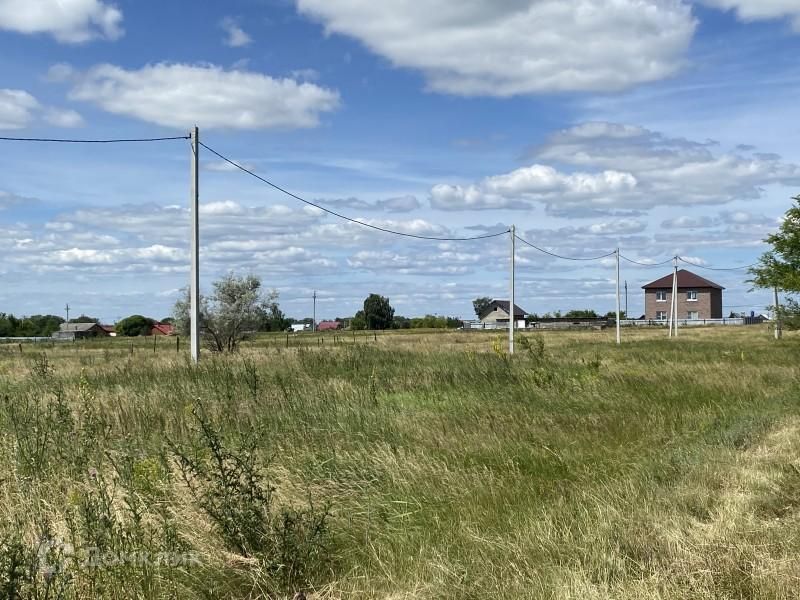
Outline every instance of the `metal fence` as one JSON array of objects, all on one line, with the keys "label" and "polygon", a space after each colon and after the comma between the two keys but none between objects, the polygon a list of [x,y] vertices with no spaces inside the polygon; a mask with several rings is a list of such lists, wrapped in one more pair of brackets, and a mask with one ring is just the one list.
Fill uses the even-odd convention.
[{"label": "metal fence", "polygon": [[[677,319],[678,327],[689,326],[738,326],[764,323],[764,320],[758,317],[737,317],[733,318],[707,319]],[[648,327],[664,327],[668,326],[669,320],[643,319],[621,319],[620,325],[625,326]]]}]

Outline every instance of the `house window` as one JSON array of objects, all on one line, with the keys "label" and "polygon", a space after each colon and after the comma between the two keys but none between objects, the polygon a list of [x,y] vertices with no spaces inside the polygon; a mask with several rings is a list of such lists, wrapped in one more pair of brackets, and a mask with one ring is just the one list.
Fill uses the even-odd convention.
[{"label": "house window", "polygon": [[666,320],[667,316],[667,315],[666,311],[656,311],[656,320]]},{"label": "house window", "polygon": [[698,298],[697,291],[693,290],[689,290],[688,292],[687,290],[687,301],[697,301]]},{"label": "house window", "polygon": [[698,320],[699,318],[699,312],[697,311],[688,311],[688,316],[686,317],[690,320]]},{"label": "house window", "polygon": [[667,290],[657,290],[656,293],[656,301],[659,302],[666,302],[667,298]]}]

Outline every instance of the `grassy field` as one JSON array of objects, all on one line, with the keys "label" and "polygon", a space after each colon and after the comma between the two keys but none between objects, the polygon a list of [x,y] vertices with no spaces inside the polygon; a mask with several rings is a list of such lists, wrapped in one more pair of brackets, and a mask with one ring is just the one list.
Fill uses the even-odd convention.
[{"label": "grassy field", "polygon": [[283,598],[303,589],[309,598],[408,599],[550,598],[611,599],[797,598],[800,589],[800,337],[790,335],[777,344],[762,327],[681,330],[678,340],[667,340],[665,330],[628,332],[618,349],[610,331],[522,333],[513,359],[504,354],[505,338],[494,331],[327,336],[267,336],[248,342],[237,356],[205,357],[195,368],[171,340],[105,340],[83,344],[0,346],[0,598]]}]

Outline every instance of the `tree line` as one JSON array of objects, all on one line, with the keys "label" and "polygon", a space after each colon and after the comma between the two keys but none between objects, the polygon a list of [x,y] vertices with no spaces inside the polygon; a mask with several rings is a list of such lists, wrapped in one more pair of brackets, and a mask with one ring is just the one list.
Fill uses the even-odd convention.
[{"label": "tree line", "polygon": [[[65,319],[59,316],[50,314],[44,315],[18,316],[8,313],[0,312],[0,337],[49,337],[54,332],[58,330],[61,324],[66,323]],[[98,323],[98,319],[84,315],[69,320],[70,323]]]}]

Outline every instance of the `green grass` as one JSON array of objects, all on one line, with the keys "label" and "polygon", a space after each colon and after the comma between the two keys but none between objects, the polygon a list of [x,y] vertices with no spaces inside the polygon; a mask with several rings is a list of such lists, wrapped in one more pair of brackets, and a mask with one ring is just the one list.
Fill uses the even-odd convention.
[{"label": "green grass", "polygon": [[[535,344],[519,343],[514,358],[493,350],[506,339],[494,332],[432,332],[325,337],[273,335],[250,340],[237,356],[205,357],[197,368],[168,339],[133,341],[103,339],[86,343],[0,347],[0,596],[81,598],[288,597],[302,588],[310,598],[795,598],[800,570],[800,338],[791,335],[777,344],[763,328],[683,329],[678,340],[666,340],[664,331],[625,331],[623,347],[615,347],[611,332],[545,332],[543,354]],[[90,547],[101,549],[113,564],[85,564]],[[177,566],[129,558],[178,557]],[[195,462],[191,474],[180,468],[181,455]],[[58,568],[43,573],[42,562]]]}]

